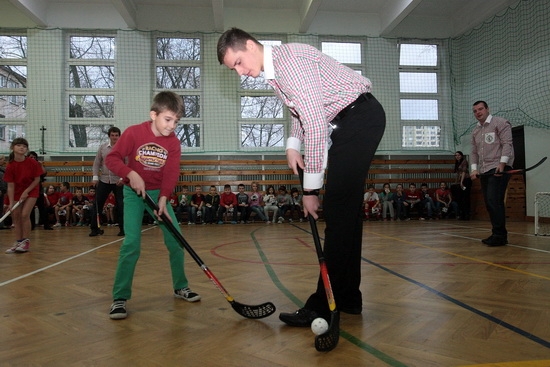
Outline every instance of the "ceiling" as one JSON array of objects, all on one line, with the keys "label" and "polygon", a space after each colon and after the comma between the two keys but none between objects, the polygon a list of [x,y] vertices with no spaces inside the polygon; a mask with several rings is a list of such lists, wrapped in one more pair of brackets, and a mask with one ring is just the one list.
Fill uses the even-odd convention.
[{"label": "ceiling", "polygon": [[0,0],[0,28],[48,27],[94,29],[131,29],[173,31],[191,31],[218,32],[234,26],[256,33],[282,33],[338,35],[357,35],[416,38],[445,38],[459,36],[506,10],[510,6],[514,7],[520,0]]}]

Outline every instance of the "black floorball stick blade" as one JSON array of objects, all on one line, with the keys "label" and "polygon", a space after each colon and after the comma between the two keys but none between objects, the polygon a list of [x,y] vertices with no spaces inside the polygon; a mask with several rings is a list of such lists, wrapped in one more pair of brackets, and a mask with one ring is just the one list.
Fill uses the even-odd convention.
[{"label": "black floorball stick blade", "polygon": [[[242,316],[246,318],[257,319],[264,318],[274,313],[276,309],[273,303],[268,302],[258,305],[246,305],[238,302],[227,292],[223,286],[202,260],[167,216],[164,212],[160,217],[169,230],[174,236],[181,247],[187,251],[212,282],[224,296],[231,305],[234,310]],[[159,208],[157,204],[147,192],[145,199],[150,208],[158,212]]]},{"label": "black floorball stick blade", "polygon": [[260,319],[269,316],[275,312],[276,308],[274,304],[270,302],[268,302],[258,305],[254,305],[252,306],[243,304],[236,301],[231,301],[230,303],[233,309],[238,313],[244,317],[252,319]]},{"label": "black floorball stick blade", "polygon": [[328,330],[324,333],[316,336],[315,341],[315,347],[317,351],[322,352],[326,352],[330,351],[336,347],[338,343],[339,339],[340,332],[339,327],[339,323],[340,315],[336,310],[331,313],[331,318]]}]

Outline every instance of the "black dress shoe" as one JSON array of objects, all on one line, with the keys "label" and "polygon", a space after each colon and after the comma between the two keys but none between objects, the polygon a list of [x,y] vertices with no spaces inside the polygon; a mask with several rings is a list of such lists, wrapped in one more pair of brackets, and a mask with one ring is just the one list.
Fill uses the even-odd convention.
[{"label": "black dress shoe", "polygon": [[485,244],[489,246],[490,247],[505,246],[508,242],[506,237],[496,236],[492,236]]},{"label": "black dress shoe", "polygon": [[100,232],[95,230],[92,230],[89,235],[91,237],[97,236],[100,235]]},{"label": "black dress shoe", "polygon": [[492,235],[487,238],[481,240],[482,243],[487,244],[492,240],[494,236]]},{"label": "black dress shoe", "polygon": [[313,311],[303,308],[302,308],[292,313],[280,313],[279,319],[285,323],[290,326],[303,327],[310,327],[313,320],[319,317],[317,312]]}]

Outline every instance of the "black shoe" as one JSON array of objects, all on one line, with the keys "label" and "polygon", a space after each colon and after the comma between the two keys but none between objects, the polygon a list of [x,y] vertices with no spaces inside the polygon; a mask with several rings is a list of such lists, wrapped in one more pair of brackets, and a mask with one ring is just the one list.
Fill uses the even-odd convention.
[{"label": "black shoe", "polygon": [[490,247],[505,246],[508,242],[506,237],[498,236],[492,236],[492,238],[491,238],[484,243]]},{"label": "black shoe", "polygon": [[46,226],[48,227],[45,227],[42,229],[47,230],[52,230],[54,229],[50,226]]},{"label": "black shoe", "polygon": [[487,238],[481,240],[482,243],[487,244],[491,241],[492,241],[492,240],[494,236],[492,235]]},{"label": "black shoe", "polygon": [[362,313],[362,308],[361,306],[349,307],[344,306],[339,308],[339,311],[349,314],[356,315],[358,315]]},{"label": "black shoe", "polygon": [[118,236],[124,237],[125,236],[125,232],[121,230],[117,235]]},{"label": "black shoe", "polygon": [[99,236],[97,235],[102,235],[103,233],[103,231],[98,229],[99,230],[92,230],[89,235],[90,237]]},{"label": "black shoe", "polygon": [[314,311],[302,308],[293,313],[279,313],[279,319],[285,323],[290,326],[303,327],[310,327],[313,320],[320,316]]}]

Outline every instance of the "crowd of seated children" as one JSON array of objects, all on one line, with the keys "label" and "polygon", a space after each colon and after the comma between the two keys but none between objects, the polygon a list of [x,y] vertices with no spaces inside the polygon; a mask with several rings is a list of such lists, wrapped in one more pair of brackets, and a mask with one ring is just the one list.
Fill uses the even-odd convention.
[{"label": "crowd of seated children", "polygon": [[[365,219],[399,220],[410,220],[414,213],[419,220],[455,217],[460,220],[458,203],[453,199],[451,191],[445,182],[441,182],[439,188],[436,189],[432,195],[426,183],[422,183],[419,191],[415,184],[411,183],[408,190],[403,190],[403,184],[396,185],[395,193],[392,191],[389,183],[385,183],[381,192],[377,193],[373,185],[369,185],[364,197]],[[381,208],[382,213],[380,218],[378,211],[372,208]]]}]

